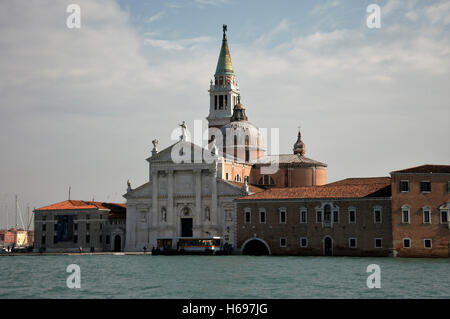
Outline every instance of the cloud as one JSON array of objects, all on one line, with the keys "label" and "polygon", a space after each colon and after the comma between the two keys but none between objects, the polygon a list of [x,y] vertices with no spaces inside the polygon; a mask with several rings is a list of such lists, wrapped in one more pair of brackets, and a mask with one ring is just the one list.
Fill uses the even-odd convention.
[{"label": "cloud", "polygon": [[172,50],[185,50],[187,49],[192,50],[198,48],[198,45],[209,43],[213,40],[209,37],[202,36],[204,37],[189,38],[187,39],[170,40],[166,40],[147,38],[144,41],[144,43],[154,47],[169,51]]},{"label": "cloud", "polygon": [[193,0],[195,1],[193,2],[202,7],[205,6],[220,6],[229,2],[229,0]]},{"label": "cloud", "polygon": [[441,23],[445,25],[446,25],[450,24],[450,2],[446,1],[433,5],[425,8],[425,16],[434,24]]},{"label": "cloud", "polygon": [[152,23],[159,20],[163,17],[165,13],[164,11],[161,11],[159,12],[154,15],[150,17],[146,20],[146,23]]},{"label": "cloud", "polygon": [[340,5],[341,4],[339,0],[335,0],[333,1],[329,1],[325,3],[318,4],[310,11],[310,15],[320,15]]},{"label": "cloud", "polygon": [[269,43],[279,34],[285,32],[289,30],[289,25],[287,21],[287,19],[282,19],[279,24],[268,32],[264,34],[262,34],[258,39],[257,37],[256,43],[261,45],[265,45]]}]

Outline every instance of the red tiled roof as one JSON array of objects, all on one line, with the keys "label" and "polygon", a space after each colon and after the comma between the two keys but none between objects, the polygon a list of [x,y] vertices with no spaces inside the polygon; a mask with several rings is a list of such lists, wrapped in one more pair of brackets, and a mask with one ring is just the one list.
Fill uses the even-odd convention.
[{"label": "red tiled roof", "polygon": [[391,172],[391,174],[394,173],[450,173],[450,165],[435,165],[425,164],[427,165],[423,165],[419,166]]},{"label": "red tiled roof", "polygon": [[390,177],[372,177],[368,178],[348,178],[331,183],[325,184],[328,185],[335,185],[333,186],[340,185],[350,185],[371,184],[377,184],[390,183],[391,180]]},{"label": "red tiled roof", "polygon": [[73,200],[67,200],[62,202],[61,202],[35,209],[35,211],[58,210],[71,210],[90,209],[94,209],[111,210],[106,206],[110,205],[114,205],[119,206],[125,208],[125,204],[115,203],[108,203],[91,201]]},{"label": "red tiled roof", "polygon": [[371,178],[349,179],[344,180],[333,183],[320,186],[292,187],[288,188],[271,188],[263,192],[247,196],[240,197],[238,200],[278,199],[298,199],[321,198],[353,198],[376,197],[391,197],[390,182],[390,178],[383,177],[381,178]]}]

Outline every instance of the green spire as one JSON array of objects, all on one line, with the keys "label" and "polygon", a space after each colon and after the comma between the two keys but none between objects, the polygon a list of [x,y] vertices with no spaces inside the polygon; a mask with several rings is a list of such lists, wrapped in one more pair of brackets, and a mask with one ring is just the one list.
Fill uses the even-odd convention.
[{"label": "green spire", "polygon": [[234,74],[234,72],[231,60],[230,52],[228,46],[226,34],[227,29],[227,25],[223,24],[223,36],[222,45],[218,61],[216,70],[215,75],[221,75]]}]

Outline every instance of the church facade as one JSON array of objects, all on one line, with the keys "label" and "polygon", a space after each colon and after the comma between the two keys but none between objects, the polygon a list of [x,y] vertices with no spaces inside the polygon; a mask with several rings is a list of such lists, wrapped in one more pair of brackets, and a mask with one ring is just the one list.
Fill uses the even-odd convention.
[{"label": "church facade", "polygon": [[[147,160],[149,164],[149,181],[134,189],[129,185],[125,196],[127,209],[125,251],[141,251],[154,248],[165,250],[178,250],[193,243],[200,244],[207,241],[220,243],[221,249],[224,245],[236,247],[237,241],[237,225],[235,199],[260,192],[267,188],[280,187],[321,185],[326,183],[326,164],[305,158],[305,146],[301,139],[300,133],[294,145],[293,154],[277,155],[268,155],[259,129],[249,121],[242,103],[238,84],[231,61],[231,57],[224,25],[222,44],[214,77],[210,84],[209,113],[207,117],[209,134],[208,147],[204,148],[190,142],[185,133],[186,125],[181,123],[182,131],[179,141],[159,152],[158,143],[155,139],[152,154]],[[276,164],[276,171],[267,173],[265,167]]]}]

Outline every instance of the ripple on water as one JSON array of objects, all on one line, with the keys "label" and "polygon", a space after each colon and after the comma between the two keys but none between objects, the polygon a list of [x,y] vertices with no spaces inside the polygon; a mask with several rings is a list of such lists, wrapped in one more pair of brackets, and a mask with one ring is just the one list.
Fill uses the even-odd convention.
[{"label": "ripple on water", "polygon": [[[71,256],[2,256],[0,260],[4,269],[0,283],[0,298],[424,298],[450,298],[449,259],[356,258],[337,257],[209,256],[78,256]],[[366,267],[373,263],[380,265],[382,289],[367,289],[366,284],[367,275]],[[73,263],[80,265],[81,271],[81,289],[67,289],[66,284],[67,275],[66,267]]]}]

